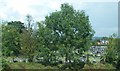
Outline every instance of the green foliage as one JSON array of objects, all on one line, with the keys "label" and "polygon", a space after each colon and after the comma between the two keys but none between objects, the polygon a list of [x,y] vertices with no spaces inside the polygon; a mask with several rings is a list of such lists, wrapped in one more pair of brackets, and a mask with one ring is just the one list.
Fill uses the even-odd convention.
[{"label": "green foliage", "polygon": [[20,39],[21,43],[21,47],[20,51],[21,55],[25,57],[25,58],[29,58],[30,60],[29,59],[30,62],[33,61],[33,57],[37,54],[37,37],[35,35],[31,35],[27,30],[24,30],[20,37],[22,37]]},{"label": "green foliage", "polygon": [[2,71],[6,71],[10,69],[10,67],[7,62],[7,60],[6,62],[3,58],[2,63]]},{"label": "green foliage", "polygon": [[118,38],[117,37],[114,33],[113,35],[111,35],[109,39],[109,43],[108,48],[106,52],[106,62],[113,64],[115,67],[119,69],[119,58],[120,60],[119,56],[119,52],[120,54],[119,49],[120,49],[118,44],[120,43],[118,43],[120,39]]},{"label": "green foliage", "polygon": [[118,56],[116,68],[119,69],[120,69],[120,46],[119,48],[120,44],[119,45],[120,41],[120,38],[118,38],[117,42],[118,40],[117,45],[118,43],[117,48],[117,50]]},{"label": "green foliage", "polygon": [[[84,67],[84,62],[82,62],[81,63],[80,58],[86,50],[90,47],[90,43],[94,34],[94,30],[93,30],[89,21],[89,16],[86,15],[84,11],[75,10],[72,6],[66,3],[61,5],[61,10],[59,11],[53,12],[48,16],[45,17],[45,21],[39,22],[38,23],[39,30],[34,30],[32,24],[33,26],[32,20],[32,16],[28,15],[26,17],[27,23],[22,23],[19,21],[15,21],[9,22],[5,25],[2,25],[2,34],[3,38],[2,39],[3,43],[2,47],[3,47],[2,51],[4,56],[20,56],[20,57],[22,56],[29,59],[28,60],[29,62],[33,62],[35,55],[38,59],[41,58],[41,62],[45,65],[51,65],[46,67],[53,69],[51,68],[55,68],[50,66],[57,66],[60,61],[62,65],[64,62],[63,67],[65,66],[65,68],[73,69],[75,68],[80,69]],[[23,65],[18,63],[18,65],[23,68],[25,67]],[[63,60],[60,59],[64,58],[63,59]],[[63,62],[61,62],[62,60]]]},{"label": "green foliage", "polygon": [[25,27],[24,28],[24,23],[23,23],[19,21],[10,21],[12,22],[8,22],[7,24],[13,26],[13,28],[14,28],[20,33],[22,33],[22,31]]},{"label": "green foliage", "polygon": [[[39,22],[38,21],[39,28],[38,32],[39,38],[38,37],[39,41],[39,57],[43,57],[43,61],[47,63],[48,64],[52,64],[56,63],[60,61],[60,58],[66,58],[62,61],[65,61],[67,63],[69,61],[68,65],[69,69],[71,67],[77,67],[73,64],[76,64],[78,66],[76,63],[83,65],[85,64],[80,63],[79,57],[80,59],[80,57],[83,53],[85,51],[90,47],[90,43],[93,35],[94,35],[94,32],[91,26],[89,21],[89,17],[86,15],[84,11],[78,11],[74,10],[74,8],[68,4],[66,4],[66,3],[61,5],[61,10],[59,11],[53,12],[48,16],[45,17],[45,21]],[[72,60],[74,63],[71,62]],[[69,64],[70,63],[70,66]]]},{"label": "green foliage", "polygon": [[94,33],[93,29],[92,29],[89,21],[89,17],[87,16],[86,15],[84,11],[77,11],[73,9],[73,7],[68,4],[62,4],[61,7],[61,11],[57,11],[50,14],[50,16],[46,16],[45,22],[44,22],[47,28],[49,28],[52,32],[51,34],[55,35],[56,41],[55,39],[56,44],[58,43],[64,45],[65,49],[66,49],[65,51],[66,63],[69,60],[71,60],[71,58],[73,58],[72,55],[70,59],[70,55],[72,53],[71,49],[73,49],[75,51],[77,49],[81,50],[79,52],[79,56],[82,55],[82,51],[84,51],[88,48],[86,47],[89,47],[90,43],[89,43]]},{"label": "green foliage", "polygon": [[11,21],[13,22],[8,22],[7,25],[2,25],[2,48],[3,56],[12,56],[10,55],[14,56],[12,55],[18,56],[20,47],[20,38],[19,37],[21,32],[22,34],[22,29],[24,28],[23,23],[22,23],[18,21],[19,22],[15,21],[16,22]]},{"label": "green foliage", "polygon": [[34,57],[37,53],[37,37],[36,33],[34,33],[32,28],[31,25],[31,16],[29,15],[25,16],[27,17],[28,27],[27,25],[26,29],[24,29],[22,34],[20,35],[20,39],[21,45],[20,43],[21,48],[20,51],[22,55],[22,57],[23,55],[26,59],[27,57],[29,62],[33,62],[33,59]]}]

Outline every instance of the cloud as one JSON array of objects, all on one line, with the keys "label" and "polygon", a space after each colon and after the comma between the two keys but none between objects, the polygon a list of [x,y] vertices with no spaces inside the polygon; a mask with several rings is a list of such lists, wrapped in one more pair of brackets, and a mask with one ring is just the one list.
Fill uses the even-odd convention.
[{"label": "cloud", "polygon": [[[66,3],[67,2],[71,4],[77,9],[83,9],[81,8],[85,7],[85,2],[89,2],[89,0],[75,0],[77,1],[71,0],[49,0],[51,1],[45,0],[1,0],[0,3],[1,5],[0,6],[1,10],[0,8],[1,12],[0,13],[0,17],[4,18],[2,19],[7,19],[8,21],[8,17],[6,16],[10,16],[7,14],[10,12],[14,14],[14,12],[16,12],[20,15],[22,16],[20,17],[27,15],[25,14],[30,14],[34,16],[41,16],[40,20],[41,19],[45,19],[42,17],[44,16],[51,12],[56,10],[60,10],[60,7],[62,3]],[[19,19],[21,18],[17,18],[15,19]],[[95,0],[90,0],[93,1]],[[12,17],[11,20],[13,19]]]},{"label": "cloud", "polygon": [[[89,15],[90,20],[91,24],[97,33],[96,36],[98,36],[102,34],[103,35],[107,35],[111,33],[108,33],[108,31],[113,32],[115,32],[114,28],[118,27],[117,26],[117,17],[116,19],[117,15],[118,15],[116,9],[117,11],[117,4],[118,0],[0,0],[0,20],[5,20],[9,21],[14,20],[19,20],[23,22],[25,21],[25,16],[28,14],[32,15],[34,20],[36,21],[40,21],[45,19],[45,16],[52,12],[56,10],[60,10],[60,8],[61,4],[65,3],[69,3],[69,4],[73,5],[74,8],[78,10],[85,10],[86,14]],[[103,31],[104,28],[107,31]],[[109,30],[112,28],[114,30]],[[109,26],[109,28],[106,27]],[[101,32],[102,30],[103,32],[103,33]]]},{"label": "cloud", "polygon": [[[15,14],[14,13],[14,12],[18,12],[21,16],[22,18],[23,14],[25,17],[26,14],[30,14],[34,16],[38,16],[36,15],[40,16],[44,16],[49,13],[56,10],[60,10],[60,8],[61,4],[67,2],[74,5],[76,4],[77,7],[77,5],[82,6],[82,1],[76,0],[77,1],[69,0],[70,1],[66,0],[50,0],[52,1],[44,0],[1,0],[0,3],[3,5],[0,5],[1,10],[0,14],[0,18],[1,17],[5,19],[8,19],[7,15],[8,16],[9,16],[8,13],[10,14],[11,13]],[[20,19],[19,17],[18,19]]]}]

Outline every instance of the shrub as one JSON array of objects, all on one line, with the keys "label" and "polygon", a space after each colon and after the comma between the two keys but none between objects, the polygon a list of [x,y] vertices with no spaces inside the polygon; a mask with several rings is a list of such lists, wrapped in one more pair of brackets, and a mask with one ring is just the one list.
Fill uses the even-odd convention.
[{"label": "shrub", "polygon": [[2,60],[2,71],[6,71],[6,70],[10,69],[10,68],[6,61],[4,60]]}]

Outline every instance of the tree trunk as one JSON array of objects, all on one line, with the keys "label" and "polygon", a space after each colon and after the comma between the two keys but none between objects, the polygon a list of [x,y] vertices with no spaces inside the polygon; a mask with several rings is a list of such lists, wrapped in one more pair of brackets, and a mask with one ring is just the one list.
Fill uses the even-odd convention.
[{"label": "tree trunk", "polygon": [[28,58],[28,62],[33,62],[33,56],[31,56]]},{"label": "tree trunk", "polygon": [[66,53],[65,58],[65,63],[67,63],[68,59],[68,53]]}]

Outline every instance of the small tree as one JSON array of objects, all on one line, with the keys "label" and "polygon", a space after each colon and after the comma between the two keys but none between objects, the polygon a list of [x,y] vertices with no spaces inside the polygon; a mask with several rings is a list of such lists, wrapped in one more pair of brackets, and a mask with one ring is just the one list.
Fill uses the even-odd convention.
[{"label": "small tree", "polygon": [[20,50],[24,57],[27,57],[29,62],[33,62],[33,59],[36,53],[37,48],[36,50],[37,46],[37,37],[33,31],[32,27],[32,23],[31,20],[32,22],[32,17],[29,15],[27,15],[26,17],[28,24],[27,22],[28,26],[27,25],[26,29],[24,29],[22,34],[21,35],[21,50]]},{"label": "small tree", "polygon": [[20,51],[23,56],[27,58],[28,58],[29,63],[30,62],[33,62],[33,59],[36,54],[37,48],[36,50],[37,46],[37,37],[33,35],[30,36],[30,33],[26,30],[25,29],[21,35],[21,50]]}]

